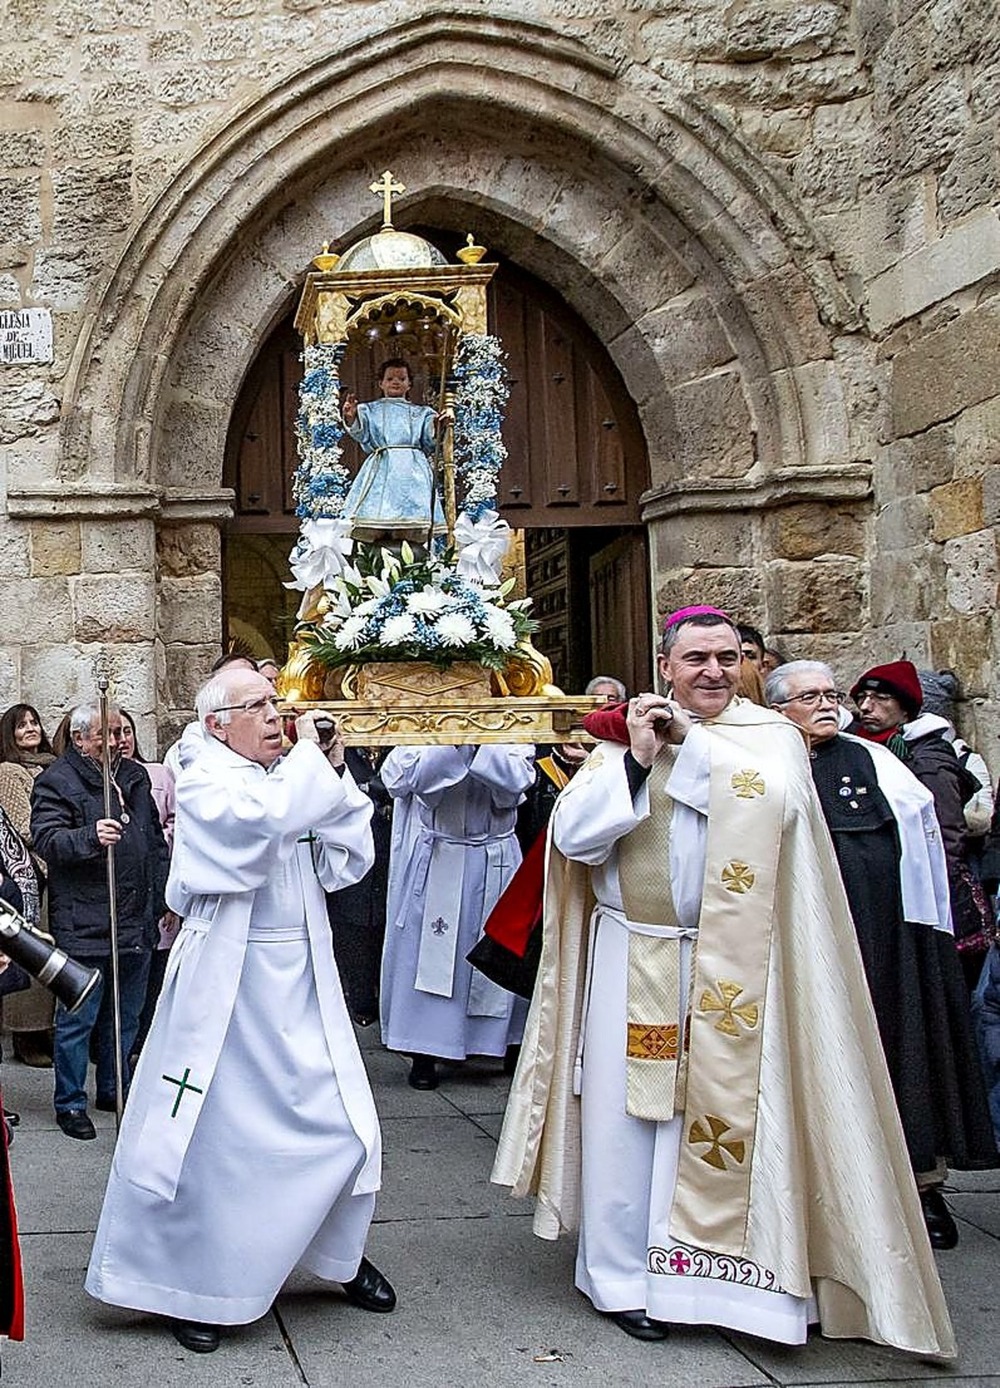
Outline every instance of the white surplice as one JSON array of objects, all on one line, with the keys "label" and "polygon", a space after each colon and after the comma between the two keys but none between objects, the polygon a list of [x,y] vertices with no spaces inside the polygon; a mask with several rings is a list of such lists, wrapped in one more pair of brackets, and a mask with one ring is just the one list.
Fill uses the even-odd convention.
[{"label": "white surplice", "polygon": [[[747,1260],[719,1256],[673,1240],[668,1229],[684,1117],[664,1122],[646,1121],[626,1114],[625,1031],[629,930],[638,928],[624,916],[615,845],[648,814],[648,791],[644,784],[632,800],[621,759],[611,756],[591,780],[558,800],[552,823],[553,842],[565,856],[591,865],[593,890],[597,900],[581,1042],[582,1199],[575,1283],[602,1312],[642,1309],[653,1319],[676,1323],[717,1325],[786,1343],[804,1342],[810,1318],[810,1301],[781,1290],[771,1272]],[[688,996],[692,942],[697,935],[705,861],[710,764],[705,738],[697,730],[681,747],[666,789],[674,801],[670,840],[669,881],[680,930],[641,925],[644,934],[681,934],[680,1008],[683,1016]]]},{"label": "white surplice", "polygon": [[289,1273],[297,1266],[338,1282],[356,1274],[380,1182],[380,1133],[371,1090],[341,993],[323,895],[359,880],[372,864],[371,804],[346,771],[339,777],[315,743],[300,742],[269,771],[210,739],[178,779],[175,843],[166,899],[184,921],[171,955],[159,1005],[133,1080],[89,1267],[86,1290],[103,1301],[184,1319],[220,1324],[243,1324],[265,1314]]},{"label": "white surplice", "polygon": [[514,832],[516,809],[535,776],[531,746],[399,747],[390,752],[379,773],[394,802],[394,828],[381,993],[382,1040],[390,1049],[460,1060],[470,1055],[504,1056],[507,1046],[520,1040],[526,1009],[522,1000],[490,983],[465,958],[479,939],[487,916],[522,858]]}]

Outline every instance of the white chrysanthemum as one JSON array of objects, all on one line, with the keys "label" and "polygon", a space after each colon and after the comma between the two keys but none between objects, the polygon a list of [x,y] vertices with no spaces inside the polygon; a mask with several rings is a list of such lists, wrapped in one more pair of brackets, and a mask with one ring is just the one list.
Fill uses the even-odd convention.
[{"label": "white chrysanthemum", "polygon": [[505,611],[494,607],[488,607],[486,612],[485,627],[490,640],[500,649],[511,649],[516,643],[516,635],[513,621]]},{"label": "white chrysanthemum", "polygon": [[421,590],[408,594],[406,598],[406,606],[409,612],[419,615],[434,615],[441,612],[448,606],[449,600],[446,594],[438,589],[426,587]]},{"label": "white chrysanthemum", "polygon": [[434,627],[443,644],[447,646],[457,647],[472,643],[476,637],[475,625],[462,613],[456,612],[446,612],[439,617]]},{"label": "white chrysanthemum", "polygon": [[334,644],[340,650],[347,650],[355,648],[359,643],[360,637],[366,625],[365,618],[354,615],[345,620],[334,638]]},{"label": "white chrysanthemum", "polygon": [[390,616],[383,625],[380,637],[381,645],[390,646],[404,643],[414,635],[416,627],[415,619],[407,614]]}]

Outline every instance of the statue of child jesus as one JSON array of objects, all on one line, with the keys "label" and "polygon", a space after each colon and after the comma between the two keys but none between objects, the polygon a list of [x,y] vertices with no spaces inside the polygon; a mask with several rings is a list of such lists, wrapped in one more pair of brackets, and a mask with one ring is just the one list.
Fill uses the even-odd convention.
[{"label": "statue of child jesus", "polygon": [[345,499],[342,515],[352,521],[352,538],[363,541],[397,540],[426,541],[431,522],[432,496],[435,533],[443,532],[445,523],[432,469],[437,430],[451,421],[447,411],[440,416],[428,406],[412,404],[407,398],[413,382],[408,363],[397,357],[383,362],[378,376],[382,399],[360,404],[354,394],[346,395],[341,411],[348,434],[358,442],[367,455]]}]

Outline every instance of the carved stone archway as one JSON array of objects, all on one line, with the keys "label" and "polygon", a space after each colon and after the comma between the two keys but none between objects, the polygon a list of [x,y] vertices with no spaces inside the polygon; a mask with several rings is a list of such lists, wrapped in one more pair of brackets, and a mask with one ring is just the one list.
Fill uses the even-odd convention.
[{"label": "carved stone archway", "polygon": [[[736,135],[648,70],[620,72],[579,44],[542,27],[494,17],[452,15],[414,20],[305,69],[232,120],[157,200],[127,246],[79,343],[65,391],[59,486],[11,491],[12,515],[99,514],[191,529],[186,545],[168,541],[173,556],[191,546],[211,552],[210,532],[229,514],[231,496],[220,485],[229,412],[257,347],[285,310],[322,240],[353,240],[378,226],[367,188],[373,172],[391,164],[408,184],[398,219],[470,230],[558,291],[603,340],[639,410],[652,468],[645,517],[659,526],[661,573],[681,571],[671,519],[695,513],[762,511],[778,499],[852,500],[868,495],[869,471],[851,457],[847,413],[829,330],[854,324],[854,311],[823,248],[781,187],[752,157]],[[161,688],[162,703],[184,706],[192,670],[218,635],[218,578],[183,562],[162,569],[157,633],[176,678]],[[761,581],[743,609],[758,615],[767,602]]]}]

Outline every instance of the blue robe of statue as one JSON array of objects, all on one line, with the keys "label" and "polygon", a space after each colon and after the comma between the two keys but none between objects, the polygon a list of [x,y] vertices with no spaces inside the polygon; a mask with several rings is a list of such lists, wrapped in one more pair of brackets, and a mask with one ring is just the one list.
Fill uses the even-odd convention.
[{"label": "blue robe of statue", "polygon": [[[357,406],[357,418],[347,431],[368,454],[349,491],[341,514],[352,521],[355,538],[374,538],[377,533],[390,532],[400,538],[418,539],[427,534],[433,485],[431,460],[435,444],[435,413],[431,408],[396,398],[385,398]],[[434,513],[436,530],[445,528],[440,499],[435,496]]]}]

